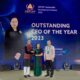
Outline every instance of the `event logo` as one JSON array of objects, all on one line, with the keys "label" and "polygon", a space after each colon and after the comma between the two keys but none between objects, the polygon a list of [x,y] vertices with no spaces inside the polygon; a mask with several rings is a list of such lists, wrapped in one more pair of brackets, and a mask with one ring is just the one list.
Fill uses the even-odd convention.
[{"label": "event logo", "polygon": [[34,7],[36,7],[34,5],[30,3],[31,4],[27,4],[26,7],[25,13],[35,13]]}]

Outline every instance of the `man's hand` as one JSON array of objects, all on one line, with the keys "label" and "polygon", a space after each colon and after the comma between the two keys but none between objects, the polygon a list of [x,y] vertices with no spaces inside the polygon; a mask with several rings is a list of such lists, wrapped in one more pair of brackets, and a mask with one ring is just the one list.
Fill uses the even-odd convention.
[{"label": "man's hand", "polygon": [[54,59],[51,60],[54,62]]}]

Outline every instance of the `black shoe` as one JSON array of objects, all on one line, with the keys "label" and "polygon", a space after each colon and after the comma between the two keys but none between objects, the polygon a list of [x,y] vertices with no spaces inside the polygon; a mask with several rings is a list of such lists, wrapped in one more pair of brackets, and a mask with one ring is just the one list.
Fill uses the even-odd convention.
[{"label": "black shoe", "polygon": [[50,75],[51,79],[53,76],[54,75]]},{"label": "black shoe", "polygon": [[27,78],[27,75],[24,75],[24,78]]},{"label": "black shoe", "polygon": [[45,77],[48,77],[50,75],[45,75]]},{"label": "black shoe", "polygon": [[28,75],[26,76],[30,77],[32,76]]}]

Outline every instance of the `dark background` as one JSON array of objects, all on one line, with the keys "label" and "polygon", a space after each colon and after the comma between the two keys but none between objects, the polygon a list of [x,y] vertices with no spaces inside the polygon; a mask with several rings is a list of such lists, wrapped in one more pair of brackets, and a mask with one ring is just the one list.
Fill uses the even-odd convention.
[{"label": "dark background", "polygon": [[[78,0],[44,0],[46,1],[42,0],[0,0],[0,63],[2,64],[6,63],[6,61],[5,62],[3,58],[4,56],[4,38],[5,32],[9,27],[10,18],[15,14],[18,17],[19,21],[19,27],[22,31],[24,34],[27,30],[31,29],[31,25],[29,25],[33,22],[40,22],[61,23],[70,23],[71,25],[71,29],[78,29],[76,30],[80,31],[80,3],[79,5],[80,1]],[[44,36],[45,36],[45,40],[43,41],[32,41],[33,46],[35,46],[35,44],[39,42],[41,45],[43,49],[46,44],[46,40],[49,39],[51,40],[53,45],[55,46],[56,50],[56,59],[55,61],[56,67],[61,68],[62,68],[62,66],[64,62],[68,62],[70,64],[74,64],[76,59],[80,59],[80,33],[76,35],[52,35],[52,34]],[[24,12],[26,8],[26,4],[32,3],[31,4],[35,5],[35,9],[37,13],[37,6],[40,5],[49,5],[56,6],[56,7],[58,10],[58,12],[47,12],[43,14],[37,14],[39,13],[31,14],[25,14]],[[57,48],[62,48],[63,50],[58,51]],[[8,64],[10,62],[12,63],[11,61],[7,61]],[[24,37],[24,44],[26,40]],[[59,55],[60,54],[62,55]]]}]

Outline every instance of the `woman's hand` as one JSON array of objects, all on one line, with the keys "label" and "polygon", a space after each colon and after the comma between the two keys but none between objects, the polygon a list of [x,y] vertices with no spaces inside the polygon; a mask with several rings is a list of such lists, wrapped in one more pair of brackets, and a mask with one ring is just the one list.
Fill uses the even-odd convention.
[{"label": "woman's hand", "polygon": [[34,56],[38,56],[40,55],[36,55]]},{"label": "woman's hand", "polygon": [[34,55],[37,56],[42,56],[44,54],[40,53],[42,54]]},{"label": "woman's hand", "polygon": [[31,51],[31,53],[34,53],[34,51]]}]

